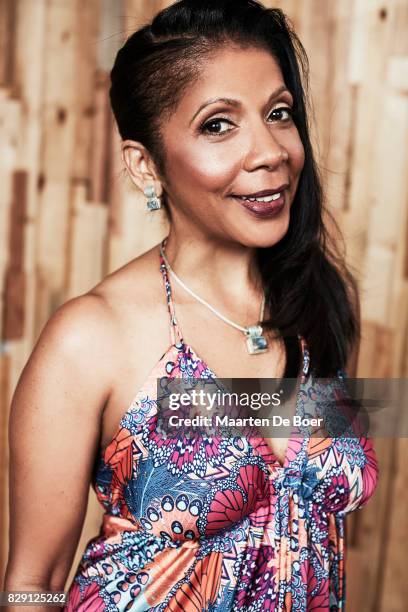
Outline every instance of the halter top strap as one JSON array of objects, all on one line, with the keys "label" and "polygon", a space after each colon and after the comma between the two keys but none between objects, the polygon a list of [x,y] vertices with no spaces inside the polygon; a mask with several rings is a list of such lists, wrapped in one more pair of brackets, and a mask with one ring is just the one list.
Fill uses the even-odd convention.
[{"label": "halter top strap", "polygon": [[309,373],[310,367],[310,356],[307,341],[298,333],[298,338],[300,342],[302,351],[302,363],[301,382],[303,385],[306,381]]},{"label": "halter top strap", "polygon": [[[170,330],[171,340],[173,345],[179,344],[183,344],[183,337],[176,317],[173,299],[171,286],[169,278],[169,274],[164,259],[159,251],[160,267],[162,274],[165,287],[166,298],[168,310],[170,318]],[[164,250],[167,239],[166,237],[161,244],[161,245]]]}]

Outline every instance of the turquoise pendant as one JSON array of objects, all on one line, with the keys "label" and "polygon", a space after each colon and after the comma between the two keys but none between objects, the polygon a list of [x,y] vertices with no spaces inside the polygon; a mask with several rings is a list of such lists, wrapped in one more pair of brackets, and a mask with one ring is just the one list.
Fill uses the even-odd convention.
[{"label": "turquoise pendant", "polygon": [[248,327],[246,332],[247,340],[246,338],[247,349],[249,354],[257,354],[262,353],[267,351],[268,347],[268,343],[266,337],[262,335],[262,327],[259,325]]}]

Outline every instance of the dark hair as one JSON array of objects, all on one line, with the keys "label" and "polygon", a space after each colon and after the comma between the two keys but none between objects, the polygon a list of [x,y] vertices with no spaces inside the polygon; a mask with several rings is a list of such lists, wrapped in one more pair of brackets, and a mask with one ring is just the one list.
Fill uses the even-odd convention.
[{"label": "dark hair", "polygon": [[297,377],[300,360],[298,334],[302,335],[308,343],[312,368],[316,376],[334,376],[344,369],[349,354],[360,333],[359,326],[353,304],[356,299],[356,284],[334,242],[329,236],[323,221],[324,210],[338,231],[337,224],[324,206],[321,183],[310,140],[307,112],[308,62],[306,52],[282,10],[266,8],[257,0],[180,0],[157,14],[151,23],[132,34],[118,53],[111,74],[110,100],[121,137],[141,142],[149,151],[161,176],[165,176],[166,159],[161,142],[160,127],[166,117],[174,111],[187,86],[199,77],[202,64],[210,54],[226,44],[264,48],[272,54],[280,66],[286,85],[294,99],[293,117],[305,150],[305,162],[291,209],[290,222],[286,235],[274,247],[258,249],[258,263],[273,319],[264,322],[264,327],[275,331],[285,342],[287,358],[285,377]]}]

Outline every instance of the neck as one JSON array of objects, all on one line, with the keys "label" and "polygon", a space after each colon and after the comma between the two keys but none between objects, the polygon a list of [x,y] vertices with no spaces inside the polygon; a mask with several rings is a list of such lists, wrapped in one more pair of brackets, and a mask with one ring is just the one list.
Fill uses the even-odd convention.
[{"label": "neck", "polygon": [[[192,290],[214,306],[235,315],[240,319],[244,318],[253,321],[258,320],[263,291],[261,279],[257,265],[256,254],[256,249],[243,246],[236,243],[212,239],[207,236],[180,236],[172,227],[170,231],[165,250],[166,256],[172,268],[183,282]],[[193,300],[182,288],[177,295],[178,300],[186,302]]]}]

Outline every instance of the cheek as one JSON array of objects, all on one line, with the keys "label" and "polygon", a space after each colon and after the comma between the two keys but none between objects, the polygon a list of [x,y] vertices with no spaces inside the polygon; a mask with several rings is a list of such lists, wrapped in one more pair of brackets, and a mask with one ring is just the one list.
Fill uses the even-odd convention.
[{"label": "cheek", "polygon": [[294,173],[299,174],[303,168],[305,159],[304,148],[301,140],[296,130],[296,136],[293,137],[288,145],[288,151],[289,153],[291,166]]},{"label": "cheek", "polygon": [[167,175],[173,177],[173,181],[182,181],[186,187],[190,186],[196,189],[202,189],[206,191],[215,192],[224,190],[234,177],[239,167],[239,161],[221,151],[221,147],[190,147],[173,150],[167,150]]}]

